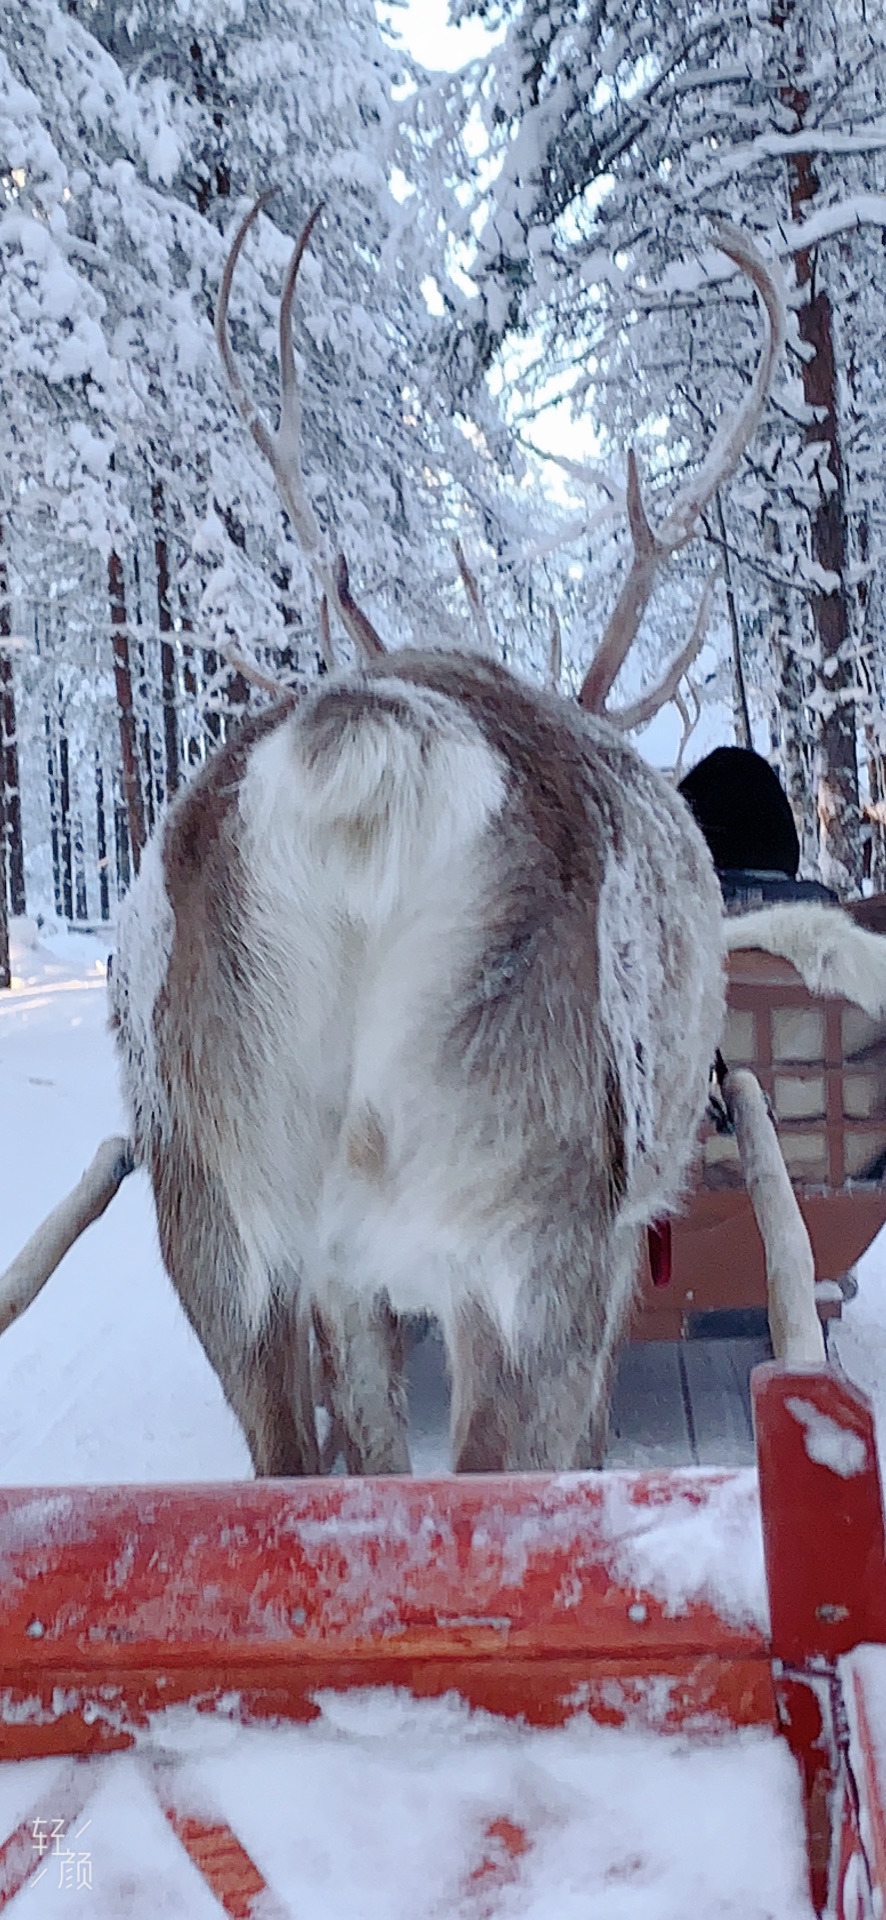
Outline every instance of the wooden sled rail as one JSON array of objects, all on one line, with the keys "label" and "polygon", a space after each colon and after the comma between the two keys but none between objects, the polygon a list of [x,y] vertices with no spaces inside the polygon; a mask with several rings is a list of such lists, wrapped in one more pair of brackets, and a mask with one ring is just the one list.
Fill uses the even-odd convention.
[{"label": "wooden sled rail", "polygon": [[[850,1920],[875,1911],[886,1890],[886,1835],[870,1672],[886,1647],[886,1547],[872,1414],[866,1398],[828,1368],[788,1369],[772,1364],[756,1369],[753,1387],[770,1622],[740,1619],[700,1582],[675,1595],[656,1560],[657,1542],[672,1522],[680,1526],[680,1561],[690,1571],[725,1509],[742,1528],[758,1524],[753,1483],[748,1473],[701,1472],[254,1483],[181,1487],[6,1490],[0,1497],[0,1757],[79,1756],[62,1764],[59,1793],[73,1822],[89,1793],[89,1757],[139,1742],[167,1818],[230,1915],[269,1911],[268,1891],[230,1830],[188,1817],[176,1807],[175,1768],[151,1756],[149,1715],[186,1700],[209,1712],[225,1704],[243,1719],[312,1717],[316,1690],[395,1684],[424,1697],[455,1691],[488,1710],[552,1726],[581,1711],[604,1723],[674,1728],[768,1726],[782,1730],[798,1758],[806,1795],[811,1883],[817,1910]],[[32,1873],[37,1860],[18,1829],[0,1850],[0,1907]],[[495,1854],[520,1854],[521,1837],[504,1823]]]},{"label": "wooden sled rail", "polygon": [[[739,1726],[772,1720],[773,1702],[768,1644],[760,1627],[731,1625],[701,1598],[677,1614],[640,1580],[625,1581],[618,1566],[650,1525],[659,1530],[676,1517],[690,1553],[736,1485],[743,1489],[743,1518],[754,1524],[749,1474],[660,1472],[649,1474],[257,1482],[221,1486],[9,1492],[0,1495],[0,1554],[5,1570],[0,1600],[0,1759],[63,1752],[90,1753],[127,1746],[152,1713],[193,1696],[208,1709],[236,1690],[243,1717],[312,1718],[317,1689],[396,1685],[426,1696],[458,1690],[471,1704],[541,1724],[560,1724],[579,1707],[612,1724],[638,1713],[664,1729],[712,1712]],[[643,1709],[649,1673],[668,1674],[674,1686]]]}]

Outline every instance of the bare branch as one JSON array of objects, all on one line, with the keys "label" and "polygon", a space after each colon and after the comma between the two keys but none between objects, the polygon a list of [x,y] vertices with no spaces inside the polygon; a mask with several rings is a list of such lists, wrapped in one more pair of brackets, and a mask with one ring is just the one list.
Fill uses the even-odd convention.
[{"label": "bare branch", "polygon": [[470,604],[481,645],[486,653],[492,655],[495,650],[482,597],[476,577],[468,565],[461,543],[457,538],[452,541],[452,547],[461,580]]},{"label": "bare branch", "polygon": [[230,643],[221,648],[222,656],[226,662],[248,682],[261,690],[273,695],[278,698],[291,694],[292,690],[285,682],[263,672],[256,663],[247,658],[234,644]]},{"label": "bare branch", "polygon": [[752,750],[753,742],[741,646],[741,636],[736,598],[732,574],[731,557],[727,545],[725,521],[721,494],[718,488],[715,498],[715,508],[721,541],[727,608],[729,619],[732,650],[737,732],[739,717],[741,738],[736,743]]},{"label": "bare branch", "polygon": [[641,492],[638,465],[635,452],[632,446],[627,455],[627,483],[626,500],[628,519],[635,555],[640,561],[651,554],[657,561],[667,557],[667,548],[653,533],[646,514]]},{"label": "bare branch", "polygon": [[132,1149],[129,1140],[113,1136],[101,1143],[90,1165],[73,1190],[50,1213],[0,1279],[0,1334],[7,1329],[29,1306],[57,1268],[66,1253],[87,1227],[100,1217],[133,1167]]},{"label": "bare branch", "polygon": [[578,699],[588,711],[601,712],[637,632],[650,597],[659,565],[693,538],[699,519],[716,493],[734,471],[761,417],[785,336],[785,305],[779,267],[764,260],[748,236],[725,224],[718,229],[717,245],[752,281],[764,310],[765,330],[752,385],[734,418],[725,420],[701,466],[680,491],[668,515],[657,531],[651,528],[643,506],[634,451],[628,456],[628,510],[634,547],[631,567],[600,645],[588,671]]},{"label": "bare branch", "polygon": [[234,271],[247,234],[272,195],[273,189],[263,193],[241,222],[233,239],[223,273],[215,320],[215,334],[222,366],[235,404],[254,441],[269,464],[295,535],[328,603],[334,605],[350,638],[365,657],[372,659],[385,651],[382,641],[349,592],[346,567],[344,571],[345,598],[338,592],[339,563],[331,564],[318,521],[306,489],[301,461],[302,403],[292,337],[292,309],[299,267],[324,203],[316,205],[301,232],[288,265],[281,296],[279,334],[280,386],[280,417],[277,431],[273,433],[245,388],[233,355],[228,326],[228,310]]},{"label": "bare branch", "polygon": [[321,657],[328,672],[334,672],[336,665],[335,653],[331,634],[328,597],[325,593],[321,596],[320,609],[320,647]]},{"label": "bare branch", "polygon": [[704,641],[710,616],[714,589],[720,570],[719,559],[708,574],[689,639],[681,651],[670,664],[662,678],[651,691],[629,706],[615,711],[606,710],[606,718],[623,731],[631,731],[648,724],[662,706],[673,700],[681,680],[699,653]]},{"label": "bare branch", "polygon": [[578,462],[565,456],[539,448],[530,440],[518,434],[519,444],[535,458],[542,462],[553,464],[566,474],[584,486],[593,486],[606,494],[611,502],[620,507],[624,505],[625,496],[624,490],[614,479],[607,469],[597,464]]},{"label": "bare branch", "polygon": [[588,540],[600,528],[609,524],[618,517],[618,509],[611,501],[591,514],[571,519],[557,530],[543,537],[528,547],[521,547],[513,554],[507,549],[500,555],[496,556],[495,564],[528,566],[537,560],[541,560],[578,540]]},{"label": "bare branch", "polygon": [[679,687],[675,691],[673,700],[683,723],[680,741],[673,771],[673,781],[676,786],[682,776],[684,755],[690,739],[699,721],[701,714],[701,702],[694,682],[687,677],[686,685],[687,693],[692,700],[695,710],[694,714],[690,715],[687,702],[684,698]]},{"label": "bare branch", "polygon": [[549,623],[549,663],[548,680],[551,688],[555,693],[560,690],[562,674],[562,640],[560,622],[555,606],[552,604],[550,608]]}]

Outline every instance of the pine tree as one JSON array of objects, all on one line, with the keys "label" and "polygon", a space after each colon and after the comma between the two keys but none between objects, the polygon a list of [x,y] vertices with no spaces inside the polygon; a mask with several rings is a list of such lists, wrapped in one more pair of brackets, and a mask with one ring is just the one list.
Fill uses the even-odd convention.
[{"label": "pine tree", "polygon": [[[751,227],[786,261],[795,318],[782,378],[743,474],[734,482],[708,535],[730,545],[740,642],[772,715],[788,777],[812,831],[809,794],[816,798],[820,868],[842,894],[860,881],[857,745],[862,727],[876,722],[877,698],[860,671],[857,567],[871,580],[880,564],[883,535],[870,516],[870,495],[883,499],[881,440],[863,445],[852,413],[850,369],[868,364],[883,323],[871,311],[871,220],[883,222],[884,206],[869,190],[882,182],[886,110],[886,21],[861,5],[785,0],[777,6],[680,7],[515,1],[496,10],[508,27],[499,51],[459,83],[462,112],[486,128],[485,172],[462,223],[486,209],[470,271],[479,290],[467,320],[458,321],[466,392],[523,347],[511,410],[527,422],[557,394],[597,422],[606,454],[637,440],[664,498],[687,464],[698,459],[749,372],[753,334],[751,305],[735,280],[725,280],[711,245],[711,222],[725,218]],[[451,86],[437,132],[456,165]],[[872,282],[882,294],[882,252]]]},{"label": "pine tree", "polygon": [[275,413],[274,329],[279,288],[293,241],[311,205],[325,196],[326,212],[302,271],[295,325],[305,389],[304,466],[330,548],[344,547],[359,598],[392,642],[465,632],[466,612],[449,543],[468,515],[502,549],[519,518],[509,481],[455,421],[437,343],[443,329],[420,292],[429,273],[445,274],[445,237],[431,218],[415,219],[400,89],[405,63],[383,40],[370,0],[332,0],[310,11],[274,0],[253,7],[119,4],[33,0],[22,16],[0,22],[0,157],[5,211],[0,229],[0,376],[12,401],[0,424],[0,464],[11,590],[37,640],[25,678],[26,833],[47,886],[50,860],[67,894],[59,696],[59,653],[92,694],[79,705],[66,678],[63,736],[70,748],[70,811],[92,872],[109,858],[105,808],[113,807],[118,885],[124,884],[162,800],[240,711],[248,689],[224,661],[227,643],[301,678],[317,670],[320,610],[314,581],[221,380],[211,322],[230,233],[250,201],[270,183],[278,190],[239,267],[231,304],[235,345],[259,403]]}]

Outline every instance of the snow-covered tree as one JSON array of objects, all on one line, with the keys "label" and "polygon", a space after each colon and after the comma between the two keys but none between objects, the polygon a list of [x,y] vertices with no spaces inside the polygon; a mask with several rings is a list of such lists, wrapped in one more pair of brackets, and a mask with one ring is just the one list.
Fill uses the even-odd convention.
[{"label": "snow-covered tree", "polygon": [[[35,0],[0,22],[0,524],[8,619],[27,649],[3,650],[3,698],[21,758],[25,840],[62,910],[109,911],[109,871],[123,884],[163,801],[250,695],[227,649],[296,678],[317,671],[322,642],[318,586],[222,381],[211,324],[229,239],[260,190],[276,188],[239,261],[230,302],[234,351],[260,407],[274,420],[277,298],[294,237],[317,200],[326,204],[300,273],[294,332],[304,391],[303,470],[328,553],[346,552],[355,592],[386,641],[478,639],[531,671],[544,672],[550,633],[561,632],[567,685],[575,687],[618,594],[628,550],[623,457],[636,444],[651,521],[661,520],[748,387],[761,336],[754,295],[714,246],[714,222],[737,221],[784,267],[790,307],[787,354],[747,458],[705,512],[702,534],[663,575],[615,697],[628,705],[687,641],[716,548],[726,576],[712,603],[721,664],[706,678],[742,718],[745,683],[757,731],[781,758],[810,863],[847,893],[860,875],[859,752],[866,762],[876,875],[886,879],[886,788],[882,369],[886,22],[858,0],[733,0],[722,10],[638,0],[457,0],[500,34],[493,54],[448,81],[422,76],[380,26],[371,0],[326,0],[307,11],[290,0],[65,0]],[[550,414],[571,415],[590,460],[561,458],[560,500],[538,466]],[[675,690],[688,731],[700,691],[685,679]]]},{"label": "snow-covered tree", "polygon": [[[417,185],[403,170],[403,58],[383,40],[370,0],[330,0],[317,10],[266,0],[245,12],[237,0],[137,6],[39,0],[0,26],[0,168],[5,207],[0,224],[0,375],[10,402],[0,430],[3,479],[0,501],[12,598],[40,642],[22,672],[32,752],[58,757],[77,712],[78,816],[92,815],[95,765],[113,810],[124,878],[164,797],[248,693],[222,657],[229,641],[296,676],[316,670],[320,619],[317,589],[275,494],[272,478],[244,433],[221,378],[211,321],[231,231],[258,191],[274,185],[275,200],[252,234],[232,291],[234,343],[260,404],[275,412],[274,342],[279,289],[295,235],[319,198],[327,206],[300,275],[295,334],[305,390],[304,463],[312,501],[331,551],[345,549],[358,598],[391,641],[466,631],[468,612],[450,542],[474,518],[504,544],[512,500],[493,461],[453,417],[434,342],[442,327],[421,292],[423,282],[445,273],[444,236],[413,216]],[[74,667],[91,693],[78,712]],[[91,846],[100,862],[98,808]]]},{"label": "snow-covered tree", "polygon": [[[854,0],[741,0],[723,8],[577,0],[470,0],[456,10],[506,28],[499,49],[447,89],[427,141],[442,179],[462,144],[462,176],[475,184],[460,213],[462,256],[478,291],[452,323],[466,397],[492,369],[512,369],[510,409],[522,433],[537,432],[540,414],[562,400],[595,423],[606,455],[636,440],[664,503],[687,464],[697,461],[749,374],[754,321],[746,289],[711,251],[711,222],[726,219],[745,225],[785,264],[793,313],[786,365],[746,466],[709,520],[709,536],[729,550],[741,643],[749,673],[769,707],[794,798],[812,839],[811,801],[817,806],[821,871],[844,893],[860,880],[857,743],[877,704],[861,673],[858,646],[858,573],[875,574],[883,544],[869,504],[883,499],[881,444],[859,431],[859,370],[879,363],[883,327],[870,293],[883,285],[880,241],[886,206],[880,194],[886,133],[886,18]],[[666,591],[656,611],[667,626]]]}]

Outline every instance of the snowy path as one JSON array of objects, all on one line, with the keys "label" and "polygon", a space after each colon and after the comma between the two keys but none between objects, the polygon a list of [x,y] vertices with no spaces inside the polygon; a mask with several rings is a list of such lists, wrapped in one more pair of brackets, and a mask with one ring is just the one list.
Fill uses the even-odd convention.
[{"label": "snowy path", "polygon": [[[8,1330],[0,1350],[0,1473],[5,1484],[239,1478],[250,1472],[246,1447],[196,1339],[188,1328],[159,1259],[146,1181],[138,1174],[126,1182],[107,1214],[86,1233],[25,1317]],[[105,944],[72,935],[64,960],[15,949],[15,991],[0,1000],[0,1271],[42,1218],[79,1176],[101,1137],[125,1130],[106,1018]]]},{"label": "snowy path", "polygon": [[[641,1734],[612,1733],[582,1723],[553,1734],[519,1732],[452,1706],[381,1698],[329,1702],[323,1718],[308,1730],[260,1731],[202,1724],[189,1775],[195,1800],[227,1815],[289,1911],[300,1920],[417,1920],[483,1912],[470,1880],[485,1820],[506,1814],[525,1820],[535,1844],[499,1911],[541,1920],[684,1920],[686,1914],[809,1920],[797,1789],[785,1749],[765,1735],[724,1740],[702,1747]],[[250,1471],[244,1443],[161,1269],[145,1184],[137,1175],[75,1249],[26,1316],[0,1342],[0,1476],[6,1485],[239,1478]],[[0,998],[0,1270],[85,1165],[100,1137],[123,1126],[106,1023],[103,945],[72,937],[57,956],[17,949],[15,991]],[[64,1914],[80,1901],[103,1920],[221,1912],[171,1835],[132,1757],[102,1763],[79,1850],[88,1855],[91,1890],[65,1883],[59,1861],[18,1895],[11,1910],[25,1917]],[[864,1262],[858,1299],[848,1310],[836,1343],[845,1366],[878,1401],[886,1399],[886,1258],[879,1247]],[[0,1823],[4,1832],[36,1805],[49,1817],[58,1762],[0,1766]],[[161,1736],[188,1750],[196,1742],[187,1715]]]}]

